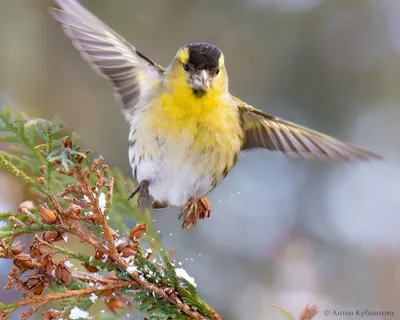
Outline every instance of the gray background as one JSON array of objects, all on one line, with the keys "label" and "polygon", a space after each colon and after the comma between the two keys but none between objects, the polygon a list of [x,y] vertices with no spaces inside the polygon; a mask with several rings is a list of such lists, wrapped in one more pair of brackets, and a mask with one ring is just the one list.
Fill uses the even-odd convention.
[{"label": "gray background", "polygon": [[[345,164],[287,159],[280,154],[257,151],[242,154],[235,168],[210,196],[212,211],[211,219],[200,222],[196,228],[187,232],[181,230],[177,209],[155,212],[156,227],[162,231],[165,245],[175,247],[177,259],[196,280],[200,294],[227,319],[284,319],[270,304],[278,304],[297,314],[306,303],[316,303],[320,309],[350,310],[361,309],[394,311],[399,318],[400,246],[400,175],[398,137],[400,62],[400,1],[394,0],[168,0],[160,1],[138,0],[87,0],[83,3],[116,31],[158,63],[166,66],[179,47],[188,42],[203,41],[214,43],[224,51],[232,93],[265,111],[359,144],[380,153],[386,158],[385,162]],[[104,156],[108,163],[119,166],[130,175],[127,153],[127,125],[117,108],[107,82],[97,76],[80,57],[58,25],[48,14],[46,6],[53,4],[51,0],[0,0],[0,102],[35,116],[59,117],[80,134],[85,145]],[[23,185],[0,172],[0,209],[14,209],[25,197]],[[16,297],[0,290],[0,301],[12,301]],[[0,276],[4,280],[7,268],[1,260]],[[318,319],[329,319],[321,313]],[[355,319],[343,316],[334,319]]]}]

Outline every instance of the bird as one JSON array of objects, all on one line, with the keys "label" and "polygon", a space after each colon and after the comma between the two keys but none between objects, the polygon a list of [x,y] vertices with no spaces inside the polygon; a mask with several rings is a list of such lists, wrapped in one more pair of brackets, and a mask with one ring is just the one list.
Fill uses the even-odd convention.
[{"label": "bird", "polygon": [[50,13],[60,24],[74,46],[95,71],[111,83],[115,97],[129,126],[129,160],[137,186],[128,200],[137,194],[139,208],[163,208],[171,206],[180,207],[184,230],[196,225],[197,221],[210,216],[211,206],[207,196],[236,164],[239,153],[258,148],[279,152],[290,157],[327,160],[335,159],[368,161],[381,158],[378,154],[319,132],[266,113],[230,94],[228,76],[223,52],[213,44],[196,42],[182,46],[165,69],[139,51],[76,0],[55,0],[58,6],[50,8]]}]

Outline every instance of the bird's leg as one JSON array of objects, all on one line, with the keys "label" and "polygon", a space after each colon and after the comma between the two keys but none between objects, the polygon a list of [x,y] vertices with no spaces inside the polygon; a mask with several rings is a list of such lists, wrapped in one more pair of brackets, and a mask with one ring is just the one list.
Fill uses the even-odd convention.
[{"label": "bird's leg", "polygon": [[190,228],[195,226],[198,219],[196,215],[197,207],[197,199],[190,198],[182,210],[181,215],[180,213],[179,219],[183,218],[184,222],[183,220],[182,228],[186,230],[190,229]]},{"label": "bird's leg", "polygon": [[188,230],[196,225],[198,219],[203,219],[210,216],[210,203],[206,197],[201,197],[200,199],[196,199],[190,198],[186,204],[183,208],[179,218],[183,217],[184,221],[182,225],[182,229]]},{"label": "bird's leg", "polygon": [[137,193],[138,195],[138,206],[143,212],[146,208],[150,207],[154,199],[153,198],[150,194],[149,191],[149,181],[147,180],[142,180],[131,194],[128,199],[129,200],[133,198]]}]

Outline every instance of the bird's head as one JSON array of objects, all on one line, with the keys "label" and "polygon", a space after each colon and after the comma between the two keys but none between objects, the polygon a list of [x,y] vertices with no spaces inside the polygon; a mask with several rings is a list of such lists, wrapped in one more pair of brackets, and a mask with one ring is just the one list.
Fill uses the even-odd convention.
[{"label": "bird's head", "polygon": [[179,49],[174,59],[171,63],[168,69],[168,77],[170,86],[174,87],[178,86],[180,87],[185,86],[197,97],[201,98],[209,93],[220,94],[228,90],[228,79],[225,68],[223,53],[215,46],[205,43],[191,43]]}]

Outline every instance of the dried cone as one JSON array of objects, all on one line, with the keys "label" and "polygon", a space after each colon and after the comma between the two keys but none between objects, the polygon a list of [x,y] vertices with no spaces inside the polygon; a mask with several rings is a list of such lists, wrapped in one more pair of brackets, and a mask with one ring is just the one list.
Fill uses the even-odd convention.
[{"label": "dried cone", "polygon": [[15,266],[17,266],[21,271],[25,271],[29,269],[33,269],[35,268],[35,264],[34,261],[30,255],[23,253],[19,253],[21,254],[16,255],[13,262],[14,262]]},{"label": "dried cone", "polygon": [[47,231],[43,233],[42,238],[46,241],[50,243],[61,240],[63,240],[62,235],[63,234],[57,231]]},{"label": "dried cone", "polygon": [[83,265],[82,266],[88,271],[92,273],[98,272],[98,270],[94,265],[93,267],[90,263],[86,262],[81,264]]},{"label": "dried cone", "polygon": [[71,273],[67,267],[62,263],[59,263],[56,269],[56,279],[63,282],[67,285],[70,285],[72,281],[72,277]]},{"label": "dried cone", "polygon": [[96,249],[95,250],[95,259],[101,261],[103,258],[103,253]]},{"label": "dried cone", "polygon": [[118,244],[116,247],[117,250],[122,256],[123,257],[127,258],[135,255],[137,251],[136,245],[131,241],[127,238],[123,237],[119,239],[118,240]]},{"label": "dried cone", "polygon": [[70,204],[69,208],[68,209],[68,213],[72,219],[79,219],[79,217],[81,213],[82,208],[78,205],[74,204]]},{"label": "dried cone", "polygon": [[12,253],[15,255],[17,255],[23,252],[24,248],[24,244],[23,246],[19,241],[13,245],[11,249]]},{"label": "dried cone", "polygon": [[51,255],[49,254],[44,257],[41,263],[40,272],[48,276],[51,276],[55,267],[55,264],[53,260]]},{"label": "dried cone", "polygon": [[24,282],[24,285],[27,287],[28,291],[34,295],[40,295],[43,291],[44,287],[44,283],[43,278],[41,275],[31,275],[28,279],[28,280]]},{"label": "dried cone", "polygon": [[136,226],[132,228],[130,232],[129,238],[133,241],[142,237],[145,232],[147,231],[147,225],[143,223],[139,223],[135,225]]},{"label": "dried cone", "polygon": [[54,211],[52,210],[45,204],[46,205],[40,205],[39,210],[39,214],[42,222],[48,224],[55,224],[57,221],[57,217]]},{"label": "dried cone", "polygon": [[30,249],[30,255],[33,257],[39,257],[47,253],[47,250],[45,248],[41,247],[39,242],[34,241],[31,246]]},{"label": "dried cone", "polygon": [[118,242],[118,246],[117,244],[116,249],[120,252],[123,248],[128,247],[129,243],[129,240],[127,238],[123,237],[121,237],[121,238],[117,240]]},{"label": "dried cone", "polygon": [[55,310],[49,310],[47,311],[42,313],[43,319],[46,320],[54,320],[59,319],[60,312],[59,312]]},{"label": "dried cone", "polygon": [[120,253],[122,254],[122,257],[127,258],[133,256],[137,255],[136,254],[136,251],[135,251],[129,247],[126,247],[122,249]]}]

